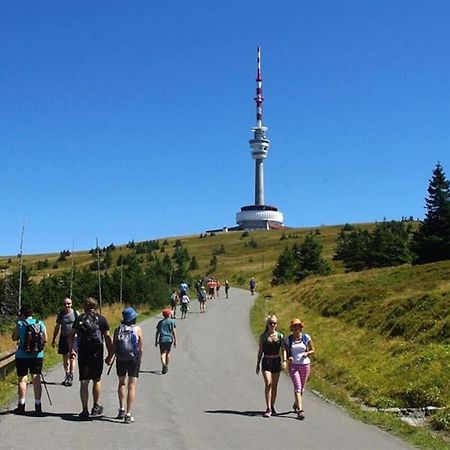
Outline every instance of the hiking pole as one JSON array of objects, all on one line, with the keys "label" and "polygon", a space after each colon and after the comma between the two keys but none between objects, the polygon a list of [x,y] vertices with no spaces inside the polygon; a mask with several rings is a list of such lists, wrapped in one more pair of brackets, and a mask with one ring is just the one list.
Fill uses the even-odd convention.
[{"label": "hiking pole", "polygon": [[96,238],[97,261],[97,263],[98,281],[99,295],[99,306],[100,314],[102,311],[102,298],[101,283],[100,264],[100,256],[98,242],[98,238]]},{"label": "hiking pole", "polygon": [[47,383],[42,372],[41,372],[40,376],[41,374],[42,384],[43,384],[48,397],[50,406],[52,406],[52,403],[47,386]]},{"label": "hiking pole", "polygon": [[75,263],[74,258],[74,243],[75,239],[73,239],[72,246],[72,255],[71,253],[72,259],[71,269],[70,288],[69,297],[72,301],[73,290],[74,274],[74,267]]},{"label": "hiking pole", "polygon": [[23,244],[25,225],[25,219],[23,225],[22,229],[20,245],[20,251],[19,276],[18,301],[19,311],[20,311],[22,304],[21,297],[22,299],[22,291],[23,271]]},{"label": "hiking pole", "polygon": [[110,375],[110,373],[114,364],[114,363],[116,359],[115,355],[114,357],[107,372],[107,375]]}]

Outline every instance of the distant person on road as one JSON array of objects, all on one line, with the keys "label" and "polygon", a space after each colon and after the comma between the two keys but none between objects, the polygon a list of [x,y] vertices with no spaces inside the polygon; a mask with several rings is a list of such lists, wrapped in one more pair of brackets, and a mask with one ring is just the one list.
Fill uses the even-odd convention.
[{"label": "distant person on road", "polygon": [[254,278],[255,277],[252,277],[249,283],[249,287],[250,289],[251,295],[255,295],[254,294],[256,286],[256,282]]},{"label": "distant person on road", "polygon": [[266,410],[263,416],[267,418],[276,414],[275,407],[275,403],[277,395],[277,390],[280,373],[282,369],[280,350],[282,347],[284,335],[276,330],[278,321],[276,315],[271,315],[266,318],[266,324],[265,329],[259,340],[259,347],[257,356],[256,375],[262,370],[263,377],[265,385],[265,392]]},{"label": "distant person on road", "polygon": [[225,298],[228,299],[229,297],[228,295],[230,287],[228,280],[226,280],[225,283]]},{"label": "distant person on road", "polygon": [[201,287],[198,292],[197,297],[199,304],[200,313],[205,313],[205,305],[207,297],[206,291],[204,287]]},{"label": "distant person on road", "polygon": [[180,302],[181,304],[180,310],[181,312],[181,319],[186,319],[187,312],[189,311],[189,307],[190,299],[188,295],[186,294],[182,295]]},{"label": "distant person on road", "polygon": [[76,318],[69,336],[69,347],[71,358],[76,358],[76,353],[74,347],[74,336],[77,335],[78,359],[80,386],[80,397],[82,405],[82,411],[79,415],[80,420],[90,420],[88,407],[89,397],[89,383],[91,379],[93,383],[92,393],[93,395],[93,406],[91,410],[91,416],[98,416],[102,414],[103,408],[99,403],[101,391],[101,376],[103,371],[104,357],[104,342],[108,352],[107,359],[112,358],[112,341],[109,332],[109,325],[105,317],[96,313],[97,301],[93,298],[87,298],[84,304],[84,313]]},{"label": "distant person on road", "polygon": [[45,326],[43,322],[32,317],[33,312],[30,306],[24,305],[20,308],[19,317],[12,335],[12,340],[18,342],[18,346],[15,356],[15,362],[18,379],[18,403],[17,407],[14,411],[16,414],[25,415],[25,404],[27,387],[28,373],[31,374],[35,400],[35,413],[41,416],[42,412],[41,398],[42,390],[41,380],[44,354],[43,350],[47,340],[47,334]]},{"label": "distant person on road", "polygon": [[175,348],[177,344],[176,325],[176,321],[170,317],[170,309],[165,309],[162,311],[163,319],[159,321],[156,328],[155,341],[155,348],[159,345],[160,351],[160,355],[162,367],[161,374],[167,374],[168,368],[170,361],[170,355],[172,344]]},{"label": "distant person on road", "polygon": [[215,287],[216,293],[216,298],[219,298],[220,296],[220,289],[221,285],[220,281],[216,279],[215,281],[216,285]]},{"label": "distant person on road", "polygon": [[303,420],[305,417],[303,409],[302,397],[310,372],[310,360],[309,356],[315,352],[311,338],[308,334],[302,332],[304,325],[300,319],[296,318],[290,321],[291,334],[285,338],[284,342],[283,357],[283,363],[289,363],[289,372],[294,388],[294,395],[295,401],[293,407],[298,419]]},{"label": "distant person on road", "polygon": [[180,297],[184,296],[182,295],[187,295],[189,291],[189,286],[184,280],[180,285]]},{"label": "distant person on road", "polygon": [[179,302],[179,298],[178,293],[176,289],[173,289],[173,291],[170,298],[171,310],[171,316],[172,318],[176,318],[176,309],[177,305]]},{"label": "distant person on road", "polygon": [[58,354],[63,355],[63,366],[65,373],[65,378],[61,384],[65,386],[72,386],[74,372],[76,365],[76,358],[70,358],[68,338],[74,322],[79,315],[77,311],[72,308],[72,300],[66,297],[63,301],[63,309],[58,313],[51,343],[52,347],[55,347],[56,339],[60,331],[58,346]]},{"label": "distant person on road", "polygon": [[[113,353],[116,359],[116,369],[119,380],[118,389],[119,409],[116,419],[122,420],[127,424],[135,422],[132,411],[136,395],[137,380],[138,380],[143,348],[142,328],[136,325],[136,320],[138,313],[131,307],[127,307],[122,312],[122,320],[121,325],[117,327],[114,333],[113,344]],[[109,366],[112,362],[113,356],[111,355],[105,360]]]},{"label": "distant person on road", "polygon": [[209,299],[211,299],[215,298],[215,280],[212,278],[210,278],[207,283],[208,289],[208,293]]}]

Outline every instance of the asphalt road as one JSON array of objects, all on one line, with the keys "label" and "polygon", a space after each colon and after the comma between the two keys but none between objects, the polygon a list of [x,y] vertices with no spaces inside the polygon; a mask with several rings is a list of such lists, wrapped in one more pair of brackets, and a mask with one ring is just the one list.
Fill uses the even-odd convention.
[{"label": "asphalt road", "polygon": [[[53,406],[50,406],[44,390],[43,395],[44,417],[18,416],[5,411],[0,416],[0,449],[42,448],[46,450],[77,449],[232,449],[290,448],[363,450],[397,450],[411,448],[398,439],[374,427],[357,422],[345,412],[310,393],[305,392],[304,405],[306,419],[298,422],[291,410],[293,400],[292,385],[287,376],[281,376],[277,404],[278,415],[267,419],[261,416],[265,409],[262,377],[255,374],[257,346],[249,330],[249,310],[255,298],[245,291],[230,289],[230,298],[207,301],[205,314],[199,314],[197,301],[192,301],[187,319],[177,320],[178,346],[172,353],[172,361],[168,373],[162,376],[158,350],[154,346],[154,332],[158,318],[149,319],[142,323],[145,347],[134,412],[135,424],[124,424],[114,419],[118,407],[115,368],[108,377],[105,368],[101,403],[104,407],[104,415],[89,422],[80,422],[77,416],[81,409],[77,382],[70,388],[60,386],[63,376],[62,366],[57,366],[46,374]],[[33,406],[32,389],[28,387],[27,407]]]}]

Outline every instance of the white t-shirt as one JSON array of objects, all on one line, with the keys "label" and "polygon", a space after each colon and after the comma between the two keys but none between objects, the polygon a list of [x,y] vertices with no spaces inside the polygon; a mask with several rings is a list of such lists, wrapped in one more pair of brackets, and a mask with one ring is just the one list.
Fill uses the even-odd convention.
[{"label": "white t-shirt", "polygon": [[291,363],[302,365],[310,364],[310,360],[309,356],[303,356],[306,351],[308,351],[307,345],[311,339],[309,335],[303,332],[300,336],[300,340],[293,340],[290,347],[289,336],[286,336],[285,341],[286,348],[291,347],[291,355],[293,359]]}]

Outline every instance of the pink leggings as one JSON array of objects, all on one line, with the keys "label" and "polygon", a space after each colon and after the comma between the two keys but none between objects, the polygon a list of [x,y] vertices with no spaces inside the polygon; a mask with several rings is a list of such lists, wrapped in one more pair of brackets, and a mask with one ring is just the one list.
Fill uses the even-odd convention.
[{"label": "pink leggings", "polygon": [[290,364],[290,376],[292,380],[294,387],[294,392],[302,393],[305,387],[308,378],[310,373],[310,364]]}]

